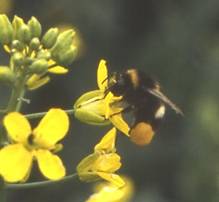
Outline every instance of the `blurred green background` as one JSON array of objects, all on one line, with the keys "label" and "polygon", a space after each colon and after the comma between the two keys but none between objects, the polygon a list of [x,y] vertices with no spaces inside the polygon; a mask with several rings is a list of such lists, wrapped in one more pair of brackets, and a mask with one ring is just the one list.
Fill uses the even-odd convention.
[{"label": "blurred green background", "polygon": [[[185,117],[178,116],[170,108],[161,128],[150,145],[140,148],[132,144],[124,135],[119,134],[117,145],[118,151],[122,157],[123,166],[120,172],[132,178],[135,184],[135,195],[132,202],[219,202],[219,196],[219,92],[218,88],[219,72],[219,0],[140,0],[136,1],[132,0],[63,0],[59,1],[45,0],[5,0],[10,4],[8,8],[3,8],[4,0],[0,0],[0,9],[12,18],[15,14],[27,20],[32,16],[37,17],[42,24],[44,31],[51,27],[62,25],[72,25],[78,30],[81,40],[81,48],[80,57],[71,65],[70,72],[67,76],[55,76],[49,84],[27,95],[31,100],[31,104],[24,107],[23,111],[27,113],[44,111],[51,107],[71,108],[75,100],[83,93],[89,90],[96,89],[96,68],[100,59],[105,58],[108,62],[110,71],[118,71],[130,67],[135,67],[155,76],[163,86],[163,91],[175,102],[180,106],[185,113]],[[59,185],[55,185],[44,188],[12,191],[8,191],[8,202],[83,202],[92,193],[91,188],[92,184],[87,184],[77,180]],[[83,157],[92,152],[93,147],[109,127],[96,127],[83,124],[71,117],[72,129],[65,141],[65,146],[61,154],[70,174],[74,172],[77,164]],[[5,55],[1,50],[1,64],[8,64]],[[32,180],[39,179],[38,172],[33,172]],[[0,90],[5,93],[1,102],[6,100],[7,94],[1,86]]]}]

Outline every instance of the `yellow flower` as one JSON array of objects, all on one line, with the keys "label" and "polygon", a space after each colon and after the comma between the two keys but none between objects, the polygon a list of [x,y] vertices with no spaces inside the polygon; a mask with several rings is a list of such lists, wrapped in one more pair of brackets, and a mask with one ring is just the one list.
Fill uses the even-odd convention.
[{"label": "yellow flower", "polygon": [[114,173],[115,172],[121,167],[120,156],[116,153],[115,144],[116,134],[116,130],[117,129],[113,128],[103,137],[99,143],[95,146],[94,153],[89,155],[83,159],[82,160],[78,165],[77,167],[77,171],[79,176],[82,181],[86,181],[88,182],[97,180],[101,178],[112,183],[118,187],[120,187],[124,186],[124,182],[120,176]]},{"label": "yellow flower", "polygon": [[4,147],[0,151],[0,173],[7,182],[13,182],[26,181],[29,176],[31,170],[32,164],[34,159],[36,159],[40,170],[45,177],[52,180],[57,180],[65,176],[65,168],[61,159],[56,155],[52,153],[60,149],[60,144],[56,143],[65,137],[69,127],[69,120],[67,114],[62,110],[57,108],[53,108],[48,111],[34,130],[31,130],[31,126],[25,116],[17,112],[12,112],[5,116],[3,122],[6,129],[9,137],[12,143]]},{"label": "yellow flower", "polygon": [[122,117],[121,113],[120,113],[123,109],[119,102],[121,99],[121,97],[117,97],[115,96],[110,92],[106,94],[106,91],[108,87],[108,81],[107,83],[108,76],[108,72],[105,60],[101,60],[98,67],[97,72],[97,82],[99,89],[97,90],[90,91],[84,94],[80,97],[79,98],[74,105],[75,115],[75,117],[82,121],[83,122],[90,124],[99,125],[105,125],[109,123],[109,121],[118,129],[124,133],[125,134],[129,136],[129,133],[128,135],[130,129],[128,125],[124,120]]},{"label": "yellow flower", "polygon": [[125,184],[122,188],[121,186],[120,188],[111,183],[101,182],[103,183],[98,183],[94,188],[95,193],[90,196],[86,202],[128,202],[132,198],[134,190],[134,187],[132,182],[129,178],[125,177],[123,177],[124,182],[125,180]]}]

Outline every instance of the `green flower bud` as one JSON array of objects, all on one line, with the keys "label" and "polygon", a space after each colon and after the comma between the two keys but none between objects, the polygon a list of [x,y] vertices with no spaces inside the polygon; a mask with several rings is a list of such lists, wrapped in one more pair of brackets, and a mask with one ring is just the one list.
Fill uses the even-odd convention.
[{"label": "green flower bud", "polygon": [[58,64],[67,65],[71,64],[75,58],[77,53],[77,49],[76,47],[72,45],[71,47],[64,52],[63,53],[61,52],[58,54],[57,55],[54,59]]},{"label": "green flower bud", "polygon": [[39,38],[35,37],[30,41],[30,45],[29,45],[31,50],[38,50],[39,46],[40,46],[40,42]]},{"label": "green flower bud", "polygon": [[40,23],[35,17],[31,17],[31,18],[28,22],[28,26],[30,30],[32,38],[33,37],[40,37],[42,30],[41,24]]},{"label": "green flower bud", "polygon": [[5,84],[12,83],[15,81],[15,75],[14,73],[9,67],[5,66],[0,66],[0,82],[7,83]]},{"label": "green flower bud", "polygon": [[13,21],[12,20],[12,24],[14,31],[14,38],[17,39],[18,37],[17,38],[18,30],[19,30],[21,26],[25,24],[22,18],[19,17],[15,15]]},{"label": "green flower bud", "polygon": [[43,59],[39,59],[35,61],[29,66],[29,69],[32,74],[33,73],[39,74],[44,73],[46,72],[48,68],[48,64],[47,60]]},{"label": "green flower bud", "polygon": [[47,50],[40,50],[37,54],[37,58],[49,60],[51,57],[51,53]]},{"label": "green flower bud", "polygon": [[24,48],[24,44],[18,40],[13,40],[12,43],[11,47],[12,49],[16,49],[18,51],[22,51]]},{"label": "green flower bud", "polygon": [[46,48],[48,49],[52,47],[55,43],[57,39],[59,33],[58,28],[52,28],[48,30],[44,35],[42,39],[42,45]]},{"label": "green flower bud", "polygon": [[109,120],[107,119],[105,119],[105,113],[106,107],[105,109],[104,99],[101,99],[101,97],[103,97],[102,91],[101,93],[99,90],[95,90],[84,94],[78,99],[74,105],[74,116],[79,120],[85,123],[93,125],[106,125],[110,124]]},{"label": "green flower bud", "polygon": [[24,62],[24,57],[22,53],[20,52],[15,52],[12,57],[13,63],[14,61],[15,66],[21,66]]},{"label": "green flower bud", "polygon": [[51,52],[54,59],[58,58],[60,54],[67,51],[72,44],[73,42],[73,37],[75,33],[73,30],[69,30],[62,32],[58,37],[56,42],[54,46],[52,47]]},{"label": "green flower bud", "polygon": [[29,27],[27,25],[23,24],[18,30],[17,37],[19,38],[17,39],[25,43],[29,43],[31,39],[31,33]]},{"label": "green flower bud", "polygon": [[6,15],[2,14],[0,16],[0,43],[3,44],[8,44],[12,41],[13,33],[13,28],[11,23]]},{"label": "green flower bud", "polygon": [[34,58],[30,57],[24,57],[23,65],[25,66],[29,66],[33,64],[32,63],[36,60]]}]

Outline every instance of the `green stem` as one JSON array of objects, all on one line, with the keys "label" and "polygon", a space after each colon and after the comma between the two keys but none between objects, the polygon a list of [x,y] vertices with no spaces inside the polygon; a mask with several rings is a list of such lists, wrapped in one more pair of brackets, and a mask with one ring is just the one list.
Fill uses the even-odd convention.
[{"label": "green stem", "polygon": [[25,88],[23,88],[20,93],[20,95],[18,99],[15,111],[20,111],[22,105],[23,99],[22,98],[24,97],[25,93]]},{"label": "green stem", "polygon": [[77,176],[77,173],[73,173],[75,174],[69,175],[65,177],[60,180],[56,181],[46,180],[47,181],[34,182],[19,184],[7,184],[5,185],[5,189],[9,190],[10,189],[16,190],[21,189],[37,188],[46,186],[56,184],[64,183],[73,179]]},{"label": "green stem", "polygon": [[22,101],[22,97],[24,96],[25,92],[25,84],[26,80],[24,76],[20,76],[20,77],[17,82],[15,87],[12,90],[11,96],[9,101],[8,106],[6,111],[8,112],[15,111],[19,111],[21,107]]},{"label": "green stem", "polygon": [[[25,114],[26,118],[30,119],[34,119],[43,117],[47,112],[40,112],[38,113],[26,114],[26,116]],[[66,113],[70,115],[74,113],[74,109],[69,109],[71,110],[65,110]]]}]

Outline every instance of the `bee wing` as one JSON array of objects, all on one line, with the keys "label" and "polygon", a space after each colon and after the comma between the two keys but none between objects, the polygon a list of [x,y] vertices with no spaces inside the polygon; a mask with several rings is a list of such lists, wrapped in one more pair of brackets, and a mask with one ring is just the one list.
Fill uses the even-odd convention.
[{"label": "bee wing", "polygon": [[163,102],[171,107],[176,113],[182,115],[183,117],[183,113],[180,108],[173,103],[170,99],[161,92],[155,89],[146,89],[146,91],[152,95],[153,95],[158,98]]}]

